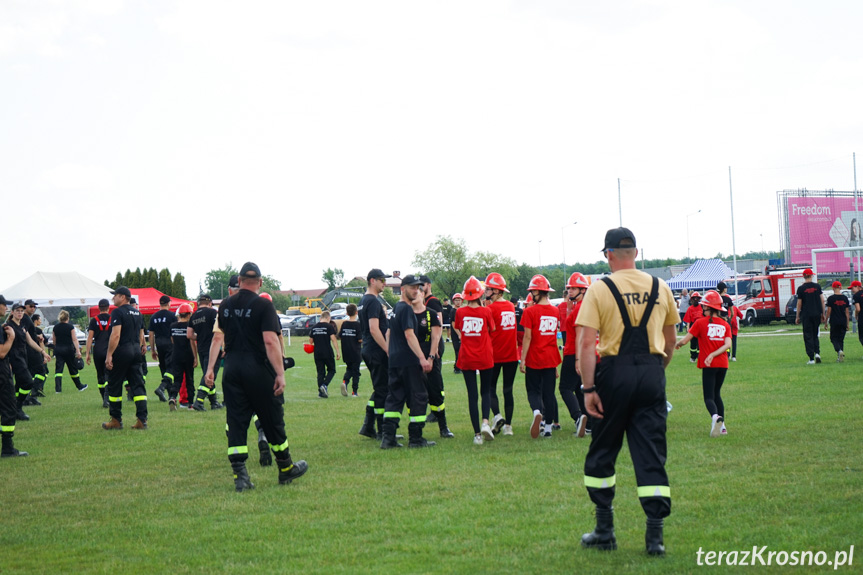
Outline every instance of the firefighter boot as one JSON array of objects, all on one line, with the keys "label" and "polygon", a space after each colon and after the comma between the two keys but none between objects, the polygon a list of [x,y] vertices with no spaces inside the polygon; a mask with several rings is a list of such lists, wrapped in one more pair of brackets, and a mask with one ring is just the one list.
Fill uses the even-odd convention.
[{"label": "firefighter boot", "polygon": [[63,378],[62,374],[55,374],[55,393],[61,393],[62,391],[62,378]]},{"label": "firefighter boot", "polygon": [[206,396],[206,391],[204,391],[199,388],[196,393],[194,400],[191,406],[192,409],[196,411],[205,411],[205,409],[203,401]]},{"label": "firefighter boot", "polygon": [[437,443],[428,441],[422,436],[422,431],[425,423],[411,422],[408,427],[409,431],[409,441],[408,448],[415,448],[430,447],[435,445]]},{"label": "firefighter boot", "polygon": [[663,539],[663,527],[664,519],[660,518],[656,519],[648,518],[645,536],[646,551],[649,555],[656,556],[665,556],[665,549]]},{"label": "firefighter boot", "polygon": [[360,435],[373,439],[377,438],[375,430],[375,416],[373,406],[367,406],[366,409],[365,419],[359,432]]},{"label": "firefighter boot", "polygon": [[375,418],[377,425],[377,430],[376,439],[380,441],[383,439],[384,422],[384,418],[383,413],[379,414],[375,413]]},{"label": "firefighter boot", "polygon": [[29,421],[30,417],[23,410],[23,406],[26,396],[19,394],[16,399],[17,408],[16,419],[20,421]]},{"label": "firefighter boot", "polygon": [[0,451],[0,457],[6,458],[7,457],[17,457],[28,456],[27,452],[20,451],[14,448],[13,439],[13,432],[2,432],[2,451]]},{"label": "firefighter boot", "polygon": [[281,455],[287,459],[275,459],[279,469],[278,481],[280,485],[285,485],[289,484],[294,480],[305,474],[308,469],[306,461],[302,460],[295,462],[293,462],[289,454],[283,452]]},{"label": "firefighter boot", "polygon": [[168,399],[165,394],[166,387],[164,379],[154,391],[154,394],[159,398],[160,402],[167,402]]},{"label": "firefighter boot", "polygon": [[121,421],[113,417],[111,417],[108,422],[102,423],[102,428],[106,430],[116,430],[123,429],[123,425]]},{"label": "firefighter boot", "polygon": [[102,406],[104,408],[109,408],[108,391],[107,385],[101,389],[101,393],[103,401]]},{"label": "firefighter boot", "polygon": [[262,429],[258,429],[258,444],[260,455],[259,463],[262,467],[271,466],[272,464],[272,458],[269,445],[265,434]]},{"label": "firefighter boot", "polygon": [[446,417],[445,410],[439,410],[437,416],[437,420],[439,425],[440,437],[443,438],[453,438],[454,434],[448,429]]},{"label": "firefighter boot", "polygon": [[398,420],[395,418],[388,418],[384,420],[381,442],[381,449],[387,449],[403,447],[403,445],[397,442],[395,433],[398,425]]},{"label": "firefighter boot", "polygon": [[585,548],[592,548],[600,550],[615,550],[617,547],[613,524],[613,507],[604,508],[596,507],[596,526],[593,532],[582,535],[581,546]]},{"label": "firefighter boot", "polygon": [[235,488],[238,493],[250,489],[254,489],[254,485],[251,481],[244,461],[240,461],[238,462],[231,462],[235,484]]}]

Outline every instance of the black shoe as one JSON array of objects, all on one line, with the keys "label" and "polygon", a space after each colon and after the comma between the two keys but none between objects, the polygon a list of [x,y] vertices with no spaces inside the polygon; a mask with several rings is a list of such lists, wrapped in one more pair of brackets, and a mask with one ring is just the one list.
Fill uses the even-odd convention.
[{"label": "black shoe", "polygon": [[381,443],[381,449],[385,449],[400,448],[404,446],[396,441],[396,437],[390,435],[382,434]]},{"label": "black shoe", "polygon": [[561,425],[558,423],[553,423],[552,426],[552,430],[554,431],[558,431],[561,429]]},{"label": "black shoe", "polygon": [[103,398],[103,402],[102,407],[105,408],[109,408],[110,404],[109,403],[108,396],[107,392],[103,392],[102,396]]},{"label": "black shoe", "polygon": [[11,457],[20,457],[29,456],[28,452],[20,451],[14,448],[10,451],[4,451],[0,453],[0,457],[4,458]]},{"label": "black shoe", "polygon": [[659,519],[647,519],[647,527],[645,535],[646,552],[652,556],[665,556],[665,549],[663,539],[663,524],[664,520],[661,518]]},{"label": "black shoe", "polygon": [[456,368],[454,368],[453,371],[454,374],[460,374],[463,372],[460,369]]},{"label": "black shoe", "polygon": [[154,390],[154,394],[159,398],[160,402],[167,402],[168,400],[164,392],[164,387],[161,385]]},{"label": "black shoe", "polygon": [[426,423],[433,423],[438,421],[438,420],[436,412],[432,411],[427,415],[426,419]]},{"label": "black shoe", "polygon": [[447,428],[445,428],[440,430],[440,437],[443,438],[453,438],[454,434]]},{"label": "black shoe", "polygon": [[237,466],[232,465],[234,472],[235,490],[238,492],[242,492],[250,489],[254,489],[254,485],[250,480],[250,478],[244,464]]},{"label": "black shoe", "polygon": [[41,406],[42,404],[35,397],[31,395],[26,398],[24,402],[24,405],[29,406]]},{"label": "black shoe", "polygon": [[322,385],[320,386],[319,387],[319,397],[324,398],[328,398],[328,391],[326,386]]},{"label": "black shoe", "polygon": [[192,404],[191,408],[196,411],[202,412],[206,410],[203,403],[197,400]]},{"label": "black shoe", "polygon": [[272,458],[270,448],[266,440],[262,439],[258,441],[258,445],[260,453],[260,457],[259,462],[261,467],[272,466]]},{"label": "black shoe", "polygon": [[23,410],[19,409],[18,410],[16,416],[16,420],[23,421],[29,421],[30,419],[29,415],[26,414]]},{"label": "black shoe", "polygon": [[81,392],[85,390],[89,387],[88,384],[86,384],[82,386],[77,388],[79,392]]},{"label": "black shoe", "polygon": [[373,439],[379,439],[375,431],[373,422],[371,425],[364,424],[359,431],[359,435]]},{"label": "black shoe", "polygon": [[308,464],[303,460],[294,462],[292,466],[286,471],[279,470],[279,485],[285,485],[289,484],[294,480],[300,477],[306,473],[308,469]]},{"label": "black shoe", "polygon": [[38,389],[34,390],[34,395],[37,397],[46,397],[42,389]]},{"label": "black shoe", "polygon": [[215,402],[211,402],[211,407],[210,405],[211,410],[216,410],[221,409],[225,406],[223,404],[218,402],[219,401],[213,401]]},{"label": "black shoe", "polygon": [[408,446],[410,448],[416,448],[431,447],[436,445],[436,442],[430,441],[425,440],[427,439],[420,437],[422,438],[414,439],[410,440]]},{"label": "black shoe", "polygon": [[606,509],[596,508],[596,526],[593,532],[584,534],[581,539],[581,546],[585,548],[591,548],[601,550],[615,550],[617,548],[613,525],[613,509],[610,508]]}]

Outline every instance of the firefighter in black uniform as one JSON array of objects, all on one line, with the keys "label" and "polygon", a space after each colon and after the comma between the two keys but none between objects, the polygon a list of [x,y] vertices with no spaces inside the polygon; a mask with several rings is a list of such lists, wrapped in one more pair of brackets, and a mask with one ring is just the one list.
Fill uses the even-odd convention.
[{"label": "firefighter in black uniform", "polygon": [[177,321],[177,317],[170,309],[170,296],[162,295],[159,300],[160,308],[150,319],[149,328],[149,337],[152,359],[158,360],[162,380],[154,392],[161,402],[165,402],[167,399],[164,392],[171,385],[170,369],[173,346],[171,336],[171,325]]},{"label": "firefighter in black uniform", "polygon": [[[24,302],[25,308],[25,314],[22,318],[22,323],[32,338],[41,347],[40,351],[36,351],[28,346],[27,351],[27,359],[28,369],[33,377],[33,387],[30,398],[30,404],[35,405],[41,405],[36,398],[38,396],[44,397],[44,386],[48,372],[46,364],[44,363],[41,351],[45,351],[44,338],[41,330],[35,323],[35,312],[38,306],[34,300],[29,299]],[[29,403],[25,399],[25,404]]]},{"label": "firefighter in black uniform", "polygon": [[[362,357],[369,371],[372,382],[373,391],[366,407],[365,419],[358,434],[374,439],[381,439],[383,430],[384,405],[388,392],[388,375],[389,367],[386,335],[388,328],[387,313],[377,298],[386,286],[386,279],[393,276],[384,274],[382,270],[376,268],[369,271],[367,278],[368,288],[360,302],[359,316],[362,327]],[[375,433],[375,422],[379,428]]]},{"label": "firefighter in black uniform", "polygon": [[[445,351],[444,337],[437,337],[438,343],[431,348],[431,355],[427,356],[432,364],[432,369],[426,376],[429,392],[429,415],[427,419],[428,423],[438,422],[441,436],[445,438],[453,437],[446,424],[444,383],[442,376],[442,358]],[[423,302],[426,308],[436,315],[441,326],[445,323],[444,308],[440,300],[432,294],[432,283],[428,275],[420,275],[419,279],[424,283],[420,286],[420,293],[423,297]]]},{"label": "firefighter in black uniform", "polygon": [[218,331],[214,334],[205,383],[211,389],[215,382],[215,366],[223,341],[225,352],[222,384],[227,410],[228,457],[233,470],[236,491],[243,491],[253,488],[245,463],[248,457],[247,432],[252,416],[256,414],[269,441],[279,469],[279,484],[288,484],[305,473],[308,468],[306,461],[292,461],[285,431],[283,406],[276,398],[283,394],[285,385],[283,355],[278,336],[281,332],[281,326],[272,302],[256,295],[263,283],[259,266],[247,261],[240,270],[240,292],[222,301],[218,313]]},{"label": "firefighter in black uniform", "polygon": [[109,408],[105,362],[107,354],[110,329],[109,300],[101,299],[98,303],[99,313],[89,321],[86,345],[86,364],[91,365],[91,348],[95,364],[97,375],[97,383],[103,403],[103,408]]},{"label": "firefighter in black uniform", "polygon": [[116,307],[111,313],[111,329],[105,363],[108,374],[109,421],[101,424],[103,429],[110,430],[122,429],[122,395],[124,383],[128,382],[130,393],[135,404],[137,420],[132,429],[147,429],[148,410],[146,393],[141,365],[141,358],[146,349],[143,331],[142,315],[131,304],[132,296],[129,288],[120,285],[113,293],[113,302]]},{"label": "firefighter in black uniform", "polygon": [[[17,450],[14,446],[13,439],[18,409],[17,407],[10,363],[10,356],[16,334],[14,329],[9,325],[4,325],[0,330],[0,439],[2,439],[2,450],[0,450],[0,457],[9,457],[28,456],[27,452]],[[0,316],[5,316],[7,312],[7,306],[12,303],[0,294]]]},{"label": "firefighter in black uniform", "polygon": [[[435,377],[440,377],[440,353],[441,345],[436,342],[443,339],[443,327],[441,321],[442,313],[436,313],[432,307],[427,305],[429,297],[420,285],[417,296],[412,302],[412,308],[416,316],[417,322],[416,335],[424,355],[432,366],[431,372],[424,374],[425,384],[428,395],[428,403],[430,412],[426,419],[426,423],[438,422],[440,437],[445,438],[453,438],[454,434],[448,428],[446,418],[443,384],[435,381]],[[420,276],[420,281],[427,280],[426,276]],[[435,376],[435,363],[437,363],[437,376]],[[432,301],[438,301],[432,295]],[[434,419],[430,416],[437,414]]]},{"label": "firefighter in black uniform", "polygon": [[23,410],[23,406],[33,387],[33,379],[27,364],[27,349],[29,348],[41,353],[44,364],[51,360],[48,354],[32,339],[25,326],[25,316],[25,305],[19,302],[12,306],[12,312],[6,323],[15,331],[15,336],[9,356],[12,371],[14,375],[16,390],[17,420],[27,421],[31,418]]},{"label": "firefighter in black uniform", "polygon": [[[679,317],[672,293],[664,282],[636,269],[635,262],[637,252],[634,234],[625,227],[607,231],[603,252],[607,258],[612,274],[591,286],[584,298],[578,317],[577,368],[582,378],[586,409],[596,420],[584,466],[586,489],[596,508],[596,526],[594,531],[582,536],[582,547],[609,550],[616,549],[612,505],[615,492],[615,463],[625,434],[635,470],[638,498],[647,517],[646,548],[649,555],[663,555],[665,551],[662,532],[664,518],[670,514],[671,504],[669,483],[665,469],[666,453],[666,420],[667,416],[665,368],[671,360],[676,338],[676,327]],[[596,345],[597,331],[600,337],[598,351]],[[597,365],[597,350],[601,358]]]},{"label": "firefighter in black uniform", "polygon": [[[187,329],[189,339],[197,342],[198,359],[202,370],[202,375],[197,394],[190,395],[188,399],[194,409],[198,411],[204,411],[203,396],[209,398],[212,410],[219,409],[223,407],[217,400],[215,388],[206,386],[205,381],[206,370],[209,363],[209,356],[214,326],[216,319],[217,312],[213,309],[211,296],[207,294],[198,295],[198,310],[192,315]],[[218,375],[220,365],[217,361],[214,368],[214,377]]]},{"label": "firefighter in black uniform", "polygon": [[170,325],[172,351],[168,374],[169,410],[176,411],[178,404],[177,400],[180,390],[181,383],[185,381],[187,394],[187,403],[180,407],[188,408],[191,404],[189,400],[192,396],[194,388],[194,369],[198,364],[197,348],[188,338],[188,327],[190,318],[193,312],[191,304],[182,304],[178,309],[179,318]]},{"label": "firefighter in black uniform", "polygon": [[796,324],[800,324],[802,315],[803,329],[803,336],[806,353],[809,359],[807,364],[821,363],[819,333],[819,329],[824,320],[825,310],[823,292],[819,284],[813,281],[814,274],[812,269],[806,268],[803,273],[805,282],[799,286],[796,293],[797,297]]}]

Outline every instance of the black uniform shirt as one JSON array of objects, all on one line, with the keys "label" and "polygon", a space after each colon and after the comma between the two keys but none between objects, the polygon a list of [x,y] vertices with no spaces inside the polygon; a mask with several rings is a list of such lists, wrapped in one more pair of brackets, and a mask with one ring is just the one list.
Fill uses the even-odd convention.
[{"label": "black uniform shirt", "polygon": [[372,294],[365,294],[360,303],[361,308],[359,312],[359,318],[362,325],[362,347],[364,352],[373,353],[383,351],[374,339],[371,334],[369,326],[369,319],[378,319],[381,334],[385,339],[388,328],[388,322],[386,312],[377,297]]},{"label": "black uniform shirt", "polygon": [[[39,343],[37,336],[35,324],[33,322],[31,317],[25,312],[21,320],[21,324],[34,342]],[[41,353],[26,345],[26,353],[31,360],[38,358],[41,362]]]},{"label": "black uniform shirt", "polygon": [[338,336],[341,341],[342,353],[342,358],[345,363],[357,363],[361,361],[360,336],[362,327],[359,321],[344,320],[341,325]]},{"label": "black uniform shirt", "polygon": [[[443,306],[439,299],[432,294],[425,299],[425,305],[427,309],[431,310],[432,314],[438,314],[439,320],[436,325],[441,325],[444,319],[443,314]],[[444,340],[442,336],[439,340],[439,344],[438,357],[442,357],[444,350]],[[426,357],[428,357],[429,353],[426,353]]]},{"label": "black uniform shirt", "polygon": [[[10,366],[10,362],[11,348],[6,356],[0,360],[0,378],[5,378],[4,381],[8,381],[11,377]],[[5,329],[0,329],[0,345],[6,344],[7,338]]]},{"label": "black uniform shirt", "polygon": [[431,353],[432,327],[442,326],[436,313],[432,310],[428,308],[423,312],[415,313],[417,323],[416,334],[421,348],[425,357],[428,358]]},{"label": "black uniform shirt", "polygon": [[181,365],[193,358],[191,343],[187,336],[187,329],[189,326],[189,321],[175,321],[169,327],[173,346],[172,357],[172,364]]},{"label": "black uniform shirt", "polygon": [[[863,290],[859,290],[858,292],[852,295],[852,300],[853,304],[859,305],[861,309],[861,313],[863,313]],[[857,314],[858,316],[861,314]]]},{"label": "black uniform shirt", "polygon": [[847,326],[847,320],[846,311],[849,307],[850,303],[845,295],[841,294],[832,294],[827,298],[826,307],[831,309],[830,314],[829,321],[831,325],[842,326]]},{"label": "black uniform shirt", "polygon": [[310,330],[310,337],[314,344],[314,356],[317,358],[333,358],[334,354],[330,336],[336,333],[335,329],[332,323],[328,322],[319,322]]},{"label": "black uniform shirt", "polygon": [[413,308],[402,300],[396,306],[389,338],[389,367],[405,367],[419,364],[419,360],[409,346],[405,335],[405,331],[410,329],[416,332],[417,324],[416,316],[412,309]]},{"label": "black uniform shirt", "polygon": [[111,311],[111,328],[113,329],[119,326],[121,330],[118,348],[124,345],[133,344],[136,346],[140,346],[140,333],[142,329],[142,317],[139,311],[129,304],[125,304]]},{"label": "black uniform shirt", "polygon": [[172,336],[172,325],[177,321],[177,317],[171,310],[160,310],[151,316],[149,327],[149,331],[154,334],[156,342],[169,343]]},{"label": "black uniform shirt", "polygon": [[209,350],[217,314],[216,310],[210,307],[204,307],[197,310],[190,318],[189,325],[193,330],[196,335],[198,350],[200,352],[209,353]]},{"label": "black uniform shirt", "polygon": [[262,332],[271,331],[277,334],[281,334],[281,326],[273,304],[268,300],[249,290],[241,289],[238,293],[223,300],[218,310],[219,326],[225,337],[225,349],[226,357],[230,357],[232,353],[252,353],[264,360],[267,356]]},{"label": "black uniform shirt", "polygon": [[451,319],[454,315],[454,308],[450,305],[442,306],[443,312],[442,319],[445,325],[449,325],[451,323]]},{"label": "black uniform shirt", "polygon": [[53,332],[55,353],[67,353],[74,350],[74,344],[72,339],[75,332],[74,327],[68,322],[64,323],[62,322],[55,325]]},{"label": "black uniform shirt", "polygon": [[93,342],[94,352],[104,355],[107,354],[108,344],[110,337],[110,315],[106,313],[101,313],[91,319],[87,330],[93,332]]},{"label": "black uniform shirt", "polygon": [[820,316],[822,312],[821,301],[822,290],[819,284],[812,282],[806,282],[799,286],[797,291],[798,303],[798,307],[800,311],[800,316],[811,318]]},{"label": "black uniform shirt", "polygon": [[15,338],[9,353],[7,356],[12,366],[12,370],[17,373],[21,370],[27,368],[27,361],[26,363],[27,354],[26,349],[29,347],[26,342],[26,338],[27,332],[23,325],[14,323],[10,314],[6,324],[11,326],[15,334]]}]

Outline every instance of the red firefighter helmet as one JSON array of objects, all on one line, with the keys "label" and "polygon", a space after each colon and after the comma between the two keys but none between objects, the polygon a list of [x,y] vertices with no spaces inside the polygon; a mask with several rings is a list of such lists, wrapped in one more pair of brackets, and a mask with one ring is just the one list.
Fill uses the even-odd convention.
[{"label": "red firefighter helmet", "polygon": [[694,298],[696,298],[701,299],[701,295],[696,291],[695,291],[690,294],[690,300]]},{"label": "red firefighter helmet", "polygon": [[531,280],[528,287],[528,291],[536,290],[548,292],[552,292],[556,291],[551,288],[550,284],[545,276],[540,274],[536,274]]},{"label": "red firefighter helmet", "polygon": [[260,297],[264,298],[272,302],[272,296],[268,293],[265,292],[265,293],[260,294]]},{"label": "red firefighter helmet", "polygon": [[486,288],[498,289],[503,291],[507,293],[511,292],[507,289],[505,280],[502,275],[496,272],[491,272],[487,277],[485,281]]},{"label": "red firefighter helmet", "polygon": [[712,290],[707,292],[700,303],[703,306],[711,308],[717,311],[722,311],[723,306],[722,298],[717,291]]},{"label": "red firefighter helmet", "polygon": [[574,272],[570,277],[565,287],[568,288],[576,287],[579,288],[588,288],[589,285],[584,275],[579,272]]},{"label": "red firefighter helmet", "polygon": [[303,349],[305,353],[310,354],[314,352],[314,344],[312,343],[308,343],[308,342],[304,344]]},{"label": "red firefighter helmet", "polygon": [[465,282],[462,293],[462,299],[466,301],[471,301],[479,299],[483,295],[484,289],[479,281],[475,276],[470,276],[470,278]]},{"label": "red firefighter helmet", "polygon": [[193,313],[192,307],[189,303],[184,303],[179,306],[178,311],[177,309],[178,314],[189,314]]},{"label": "red firefighter helmet", "polygon": [[454,293],[451,299],[453,300],[458,299],[464,299],[461,293]]}]

